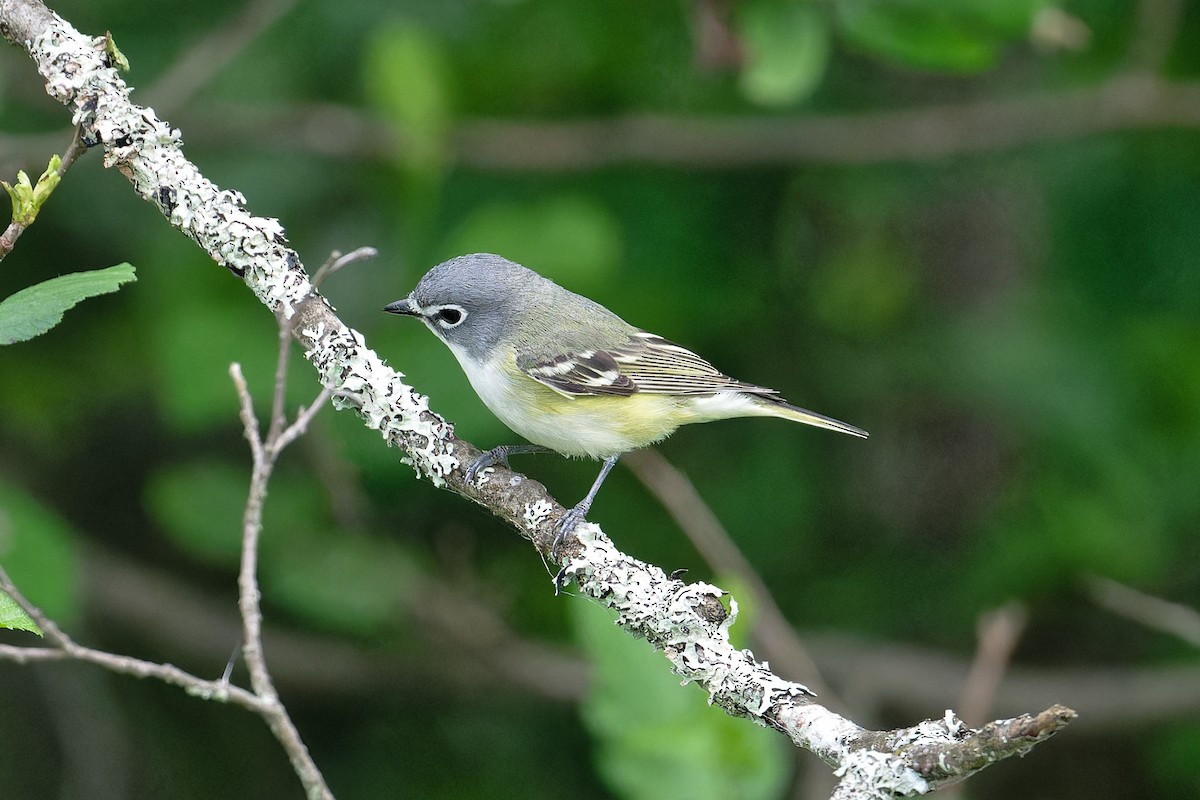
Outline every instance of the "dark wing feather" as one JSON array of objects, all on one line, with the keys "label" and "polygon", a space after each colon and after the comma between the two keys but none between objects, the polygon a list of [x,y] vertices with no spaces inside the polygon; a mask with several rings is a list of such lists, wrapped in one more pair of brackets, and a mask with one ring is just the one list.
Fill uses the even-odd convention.
[{"label": "dark wing feather", "polygon": [[518,355],[517,366],[532,378],[559,392],[570,396],[587,395],[629,395],[637,392],[680,395],[703,395],[732,390],[767,395],[777,394],[774,390],[738,381],[723,374],[698,355],[657,335],[639,331],[621,345],[604,349],[597,348],[540,357]]}]

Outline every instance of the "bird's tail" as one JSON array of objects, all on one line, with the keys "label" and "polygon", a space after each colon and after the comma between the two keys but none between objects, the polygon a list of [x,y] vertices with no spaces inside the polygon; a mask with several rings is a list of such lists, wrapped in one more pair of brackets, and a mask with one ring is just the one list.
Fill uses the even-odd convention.
[{"label": "bird's tail", "polygon": [[792,405],[769,395],[760,395],[755,398],[764,415],[774,416],[809,425],[865,438],[869,436],[867,431],[830,417],[802,408]]}]

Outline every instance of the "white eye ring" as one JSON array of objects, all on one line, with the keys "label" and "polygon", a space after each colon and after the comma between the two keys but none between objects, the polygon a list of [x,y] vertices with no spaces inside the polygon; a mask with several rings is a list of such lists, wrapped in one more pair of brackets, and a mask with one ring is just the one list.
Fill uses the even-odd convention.
[{"label": "white eye ring", "polygon": [[462,324],[468,316],[468,312],[461,306],[454,304],[449,304],[431,308],[427,315],[429,319],[433,320],[440,328],[447,329],[452,329]]}]

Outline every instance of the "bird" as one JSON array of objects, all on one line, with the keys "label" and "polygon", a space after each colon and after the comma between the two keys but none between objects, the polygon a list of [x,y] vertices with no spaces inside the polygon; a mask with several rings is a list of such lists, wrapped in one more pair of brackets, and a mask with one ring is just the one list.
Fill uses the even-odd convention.
[{"label": "bird", "polygon": [[476,253],[455,257],[431,268],[406,297],[385,305],[384,312],[418,318],[450,349],[479,398],[496,417],[531,444],[498,445],[475,460],[465,472],[470,483],[481,469],[499,464],[509,467],[509,455],[553,451],[568,457],[588,457],[603,461],[600,472],[584,499],[562,515],[555,526],[554,549],[586,516],[602,484],[622,454],[662,441],[682,425],[740,417],[775,417],[865,438],[868,432],[842,421],[787,403],[776,390],[730,378],[691,350],[630,324],[599,303],[568,290],[528,268],[495,254]]}]

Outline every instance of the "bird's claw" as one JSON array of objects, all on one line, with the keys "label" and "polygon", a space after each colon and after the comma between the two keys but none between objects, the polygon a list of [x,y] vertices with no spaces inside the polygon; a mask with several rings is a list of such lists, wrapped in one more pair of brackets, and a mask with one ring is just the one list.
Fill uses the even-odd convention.
[{"label": "bird's claw", "polygon": [[[585,521],[588,508],[581,504],[567,510],[557,522],[554,527],[554,536],[550,548],[550,559],[557,561],[559,548],[563,542],[574,530],[579,524]],[[567,568],[565,564],[554,577],[555,597],[561,594],[567,581]]]},{"label": "bird's claw", "polygon": [[498,464],[510,469],[509,456],[515,454],[522,454],[544,452],[550,452],[549,448],[538,445],[519,445],[502,445],[494,448],[484,453],[471,464],[466,473],[466,479],[468,483],[472,483],[479,472],[484,469]]},{"label": "bird's claw", "polygon": [[499,447],[484,453],[469,466],[466,472],[466,483],[474,483],[476,477],[481,470],[500,464],[507,468],[511,468],[508,459],[508,454]]},{"label": "bird's claw", "polygon": [[554,526],[554,538],[551,545],[550,551],[551,557],[556,557],[558,549],[566,537],[572,533],[577,526],[586,520],[587,509],[578,505],[566,511]]}]

